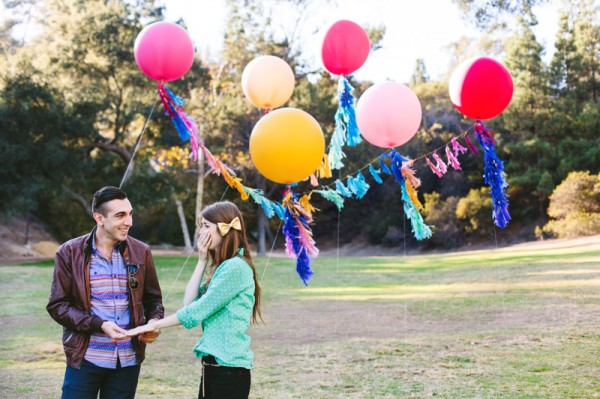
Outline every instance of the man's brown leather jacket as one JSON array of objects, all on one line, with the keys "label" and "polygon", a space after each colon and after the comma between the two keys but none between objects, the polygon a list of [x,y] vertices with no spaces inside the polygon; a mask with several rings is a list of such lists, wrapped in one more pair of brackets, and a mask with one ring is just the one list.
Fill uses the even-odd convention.
[{"label": "man's brown leather jacket", "polygon": [[[90,283],[90,266],[92,247],[92,236],[95,232],[95,228],[91,233],[71,240],[63,244],[56,253],[54,275],[47,311],[53,319],[63,326],[63,344],[68,366],[80,369],[92,332],[101,332],[102,319],[91,314]],[[134,289],[129,286],[129,299],[131,328],[144,324],[151,319],[160,319],[164,317],[161,292],[152,256],[148,246],[140,241],[128,236],[126,240],[120,243],[119,248],[126,266],[135,264],[139,266],[137,271],[133,276],[138,282],[138,287]],[[145,343],[133,338],[137,361],[140,365],[145,357]]]}]

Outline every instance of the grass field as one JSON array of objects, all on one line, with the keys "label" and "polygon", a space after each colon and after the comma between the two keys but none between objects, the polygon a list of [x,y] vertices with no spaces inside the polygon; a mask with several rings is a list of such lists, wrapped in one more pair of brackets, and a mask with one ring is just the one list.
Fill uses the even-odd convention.
[{"label": "grass field", "polygon": [[[424,256],[319,258],[313,264],[315,275],[306,288],[296,275],[292,261],[283,257],[257,258],[256,262],[264,292],[263,312],[267,324],[251,328],[255,357],[251,398],[600,398],[600,243],[590,241],[582,245],[549,245]],[[0,322],[2,337],[0,344],[0,396],[4,398],[59,398],[65,365],[60,338],[62,329],[45,312],[52,274],[52,262],[0,267]],[[202,331],[173,328],[164,330],[159,340],[148,348],[147,361],[143,364],[137,398],[196,398],[201,368],[191,351]],[[185,257],[156,257],[164,295],[171,290],[165,302],[168,315],[178,309],[186,282],[195,264],[192,257],[175,283]]]}]

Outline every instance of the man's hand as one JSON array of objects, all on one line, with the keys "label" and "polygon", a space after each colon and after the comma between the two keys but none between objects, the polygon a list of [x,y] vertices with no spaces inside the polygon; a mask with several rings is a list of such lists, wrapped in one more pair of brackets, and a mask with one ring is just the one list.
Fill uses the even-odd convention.
[{"label": "man's hand", "polygon": [[103,332],[109,336],[111,338],[116,341],[118,340],[122,340],[127,338],[127,334],[126,336],[127,331],[121,328],[113,322],[109,321],[104,321],[101,327]]},{"label": "man's hand", "polygon": [[[160,334],[160,329],[155,329],[154,331],[146,332],[141,334],[138,339],[142,342],[149,344],[154,342],[158,337]],[[159,320],[155,319],[152,319],[148,321],[147,325],[150,325],[157,322]]]}]

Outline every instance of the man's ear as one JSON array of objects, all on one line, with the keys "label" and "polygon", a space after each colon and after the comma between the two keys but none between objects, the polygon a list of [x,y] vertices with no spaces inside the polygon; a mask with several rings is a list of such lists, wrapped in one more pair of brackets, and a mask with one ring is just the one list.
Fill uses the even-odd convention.
[{"label": "man's ear", "polygon": [[98,225],[103,225],[103,217],[104,217],[101,213],[97,212],[95,212],[94,214],[93,212],[93,217],[95,221],[96,221]]}]

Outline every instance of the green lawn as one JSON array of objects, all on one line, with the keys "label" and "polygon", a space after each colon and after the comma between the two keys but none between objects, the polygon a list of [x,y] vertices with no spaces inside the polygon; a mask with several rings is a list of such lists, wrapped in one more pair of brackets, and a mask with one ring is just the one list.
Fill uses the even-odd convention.
[{"label": "green lawn", "polygon": [[[306,288],[295,274],[293,261],[280,257],[255,259],[264,292],[263,312],[267,324],[251,328],[255,358],[251,398],[600,398],[600,243],[569,247],[517,247],[509,249],[423,256],[387,257],[318,258],[313,265],[315,275]],[[61,329],[44,311],[52,277],[52,262],[0,267],[0,320],[3,338],[0,343],[0,396],[8,398],[59,398],[65,365],[60,341]],[[190,352],[202,331],[173,328],[164,330],[158,341],[149,347],[147,361],[143,364],[137,398],[195,398],[200,375],[199,362]],[[187,280],[196,262],[192,257],[173,286],[185,257],[156,257],[164,295],[173,287],[165,303],[169,315],[178,309]]]}]

